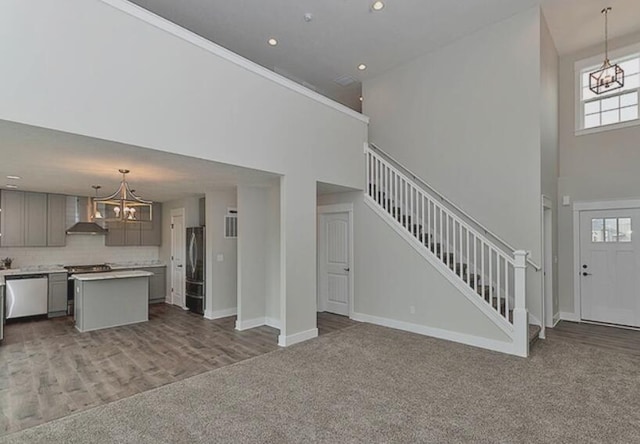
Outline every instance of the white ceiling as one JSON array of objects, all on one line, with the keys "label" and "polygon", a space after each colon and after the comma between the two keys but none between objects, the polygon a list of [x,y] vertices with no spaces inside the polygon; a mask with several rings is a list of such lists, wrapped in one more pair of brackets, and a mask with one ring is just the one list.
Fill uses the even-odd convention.
[{"label": "white ceiling", "polygon": [[[130,0],[143,7],[261,65],[300,82],[306,82],[319,92],[359,111],[360,81],[377,75],[461,37],[539,3],[539,0],[386,0],[386,7],[380,12],[370,12],[370,0]],[[358,82],[348,87],[341,87],[333,81],[344,75],[353,77]],[[268,46],[267,40],[274,36],[279,42],[276,47]],[[305,22],[304,13],[312,13],[312,22]],[[356,68],[361,62],[367,65],[366,71],[360,71]]]},{"label": "white ceiling", "polygon": [[[185,197],[204,194],[207,190],[227,189],[241,183],[265,187],[276,182],[278,176],[244,168],[234,167],[214,162],[147,149],[4,121],[0,121],[0,188],[6,188],[7,183],[18,184],[20,190],[91,196],[94,192],[90,185],[102,185],[102,195],[114,192],[122,179],[117,169],[131,169],[128,181],[137,194],[144,198],[164,202]],[[7,180],[6,175],[21,175],[21,180]]]},{"label": "white ceiling", "polygon": [[614,38],[640,31],[640,0],[542,0],[542,7],[557,49],[561,55],[571,53],[595,45],[602,44],[604,52],[604,20],[600,12],[605,6],[611,6],[613,9],[609,15],[609,38]]}]

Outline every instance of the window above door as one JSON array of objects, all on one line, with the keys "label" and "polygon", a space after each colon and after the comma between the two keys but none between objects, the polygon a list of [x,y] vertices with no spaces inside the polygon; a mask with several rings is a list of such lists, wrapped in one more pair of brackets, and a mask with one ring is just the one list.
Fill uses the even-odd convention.
[{"label": "window above door", "polygon": [[620,49],[612,53],[611,64],[619,64],[624,71],[624,86],[608,93],[597,95],[589,89],[589,74],[600,67],[604,56],[600,55],[576,62],[575,67],[576,99],[576,135],[588,134],[640,124],[639,112],[640,94],[640,44]]}]

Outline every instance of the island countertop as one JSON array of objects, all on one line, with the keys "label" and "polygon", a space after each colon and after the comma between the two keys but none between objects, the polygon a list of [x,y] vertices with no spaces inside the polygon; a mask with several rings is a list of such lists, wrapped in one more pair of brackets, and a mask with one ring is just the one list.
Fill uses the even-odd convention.
[{"label": "island countertop", "polygon": [[71,278],[81,281],[93,281],[97,280],[120,279],[142,277],[148,277],[153,275],[153,273],[147,271],[137,270],[127,270],[125,271],[114,271],[95,273],[91,273],[77,274],[71,275]]}]

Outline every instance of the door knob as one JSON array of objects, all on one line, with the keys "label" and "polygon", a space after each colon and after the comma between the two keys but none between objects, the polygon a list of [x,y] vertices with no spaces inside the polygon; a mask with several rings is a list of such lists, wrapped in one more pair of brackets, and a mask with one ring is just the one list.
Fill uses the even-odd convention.
[{"label": "door knob", "polygon": [[346,272],[349,272],[350,270],[350,268],[344,268],[345,273]]},{"label": "door knob", "polygon": [[583,272],[582,274],[583,276],[587,276],[592,275],[591,273]]}]

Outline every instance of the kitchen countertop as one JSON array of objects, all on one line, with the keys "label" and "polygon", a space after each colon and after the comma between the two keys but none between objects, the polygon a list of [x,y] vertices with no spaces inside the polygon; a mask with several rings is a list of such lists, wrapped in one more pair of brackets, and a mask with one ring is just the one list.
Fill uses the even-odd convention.
[{"label": "kitchen countertop", "polygon": [[155,261],[153,262],[149,262],[127,263],[108,263],[112,270],[134,269],[139,268],[155,268],[166,267],[165,263]]},{"label": "kitchen countertop", "polygon": [[128,271],[115,271],[95,273],[77,274],[72,275],[71,278],[81,281],[94,281],[99,280],[120,279],[140,277],[146,277],[151,276],[154,274],[146,271],[138,270],[132,270]]},{"label": "kitchen countertop", "polygon": [[67,270],[60,265],[48,265],[50,266],[29,267],[14,269],[8,269],[0,270],[0,285],[5,285],[5,276],[19,275],[42,274],[67,273]]}]

